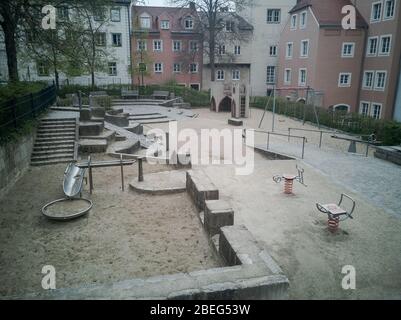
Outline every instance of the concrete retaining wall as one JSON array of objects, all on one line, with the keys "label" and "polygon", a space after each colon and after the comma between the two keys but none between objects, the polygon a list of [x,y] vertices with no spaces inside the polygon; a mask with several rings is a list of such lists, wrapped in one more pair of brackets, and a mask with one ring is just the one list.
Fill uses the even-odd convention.
[{"label": "concrete retaining wall", "polygon": [[34,142],[34,138],[35,134],[31,134],[31,135],[23,137],[19,141],[8,144],[0,147],[0,197],[4,196],[4,195],[24,173],[29,167],[30,163],[31,155]]},{"label": "concrete retaining wall", "polygon": [[194,201],[196,206],[200,210],[204,210],[205,206],[205,200],[219,200],[219,191],[217,188],[204,172],[200,170],[188,170],[187,173],[186,184],[187,190],[190,195]]}]

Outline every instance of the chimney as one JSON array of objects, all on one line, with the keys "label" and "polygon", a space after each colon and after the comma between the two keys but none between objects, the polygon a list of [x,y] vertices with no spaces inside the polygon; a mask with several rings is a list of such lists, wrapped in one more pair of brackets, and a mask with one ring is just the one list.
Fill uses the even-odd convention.
[{"label": "chimney", "polygon": [[189,9],[192,11],[196,11],[196,9],[195,2],[191,1],[189,4]]}]

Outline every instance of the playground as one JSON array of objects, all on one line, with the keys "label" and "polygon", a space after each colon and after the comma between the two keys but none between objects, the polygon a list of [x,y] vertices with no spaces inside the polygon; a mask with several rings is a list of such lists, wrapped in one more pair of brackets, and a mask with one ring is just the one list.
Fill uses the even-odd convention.
[{"label": "playground", "polygon": [[[290,134],[307,137],[303,160],[301,156],[302,141],[291,138],[288,143],[288,128],[316,130],[314,126],[285,117],[275,115],[275,132],[283,135],[271,135],[268,151],[284,154],[293,160],[273,160],[262,153],[255,153],[253,174],[245,176],[235,175],[235,165],[209,165],[192,167],[202,170],[219,190],[221,199],[229,203],[235,213],[234,225],[244,225],[261,245],[268,251],[290,281],[289,299],[400,299],[401,277],[401,225],[399,205],[401,185],[401,167],[372,157],[373,148],[365,158],[366,145],[356,143],[356,154],[348,154],[349,141],[330,138],[335,132],[324,134],[321,142],[320,135],[313,131],[294,131]],[[121,192],[120,166],[93,170],[94,190],[89,195],[89,184],[84,184],[83,197],[93,200],[93,207],[88,215],[68,222],[53,222],[41,215],[40,210],[44,204],[63,196],[62,181],[65,165],[57,165],[31,168],[0,202],[2,213],[0,220],[1,261],[0,270],[1,296],[22,295],[40,290],[41,267],[50,263],[59,271],[57,287],[63,288],[112,283],[122,280],[223,267],[215,255],[197,217],[197,210],[187,193],[156,195],[141,194],[129,189],[128,184],[138,178],[138,165],[124,167],[126,190]],[[317,210],[316,203],[336,203],[343,192],[349,195],[357,204],[352,218],[342,221],[336,234],[327,229],[327,216]],[[196,117],[183,117],[177,120],[178,129],[191,128],[199,133],[201,129],[233,129],[227,123],[230,114],[212,112],[205,109],[195,109]],[[271,130],[272,114],[267,112],[260,129],[259,124],[263,111],[253,109],[241,128],[253,129],[267,132]],[[304,185],[294,181],[293,195],[283,193],[283,183],[274,183],[273,177],[279,175],[297,175],[296,165],[304,168]],[[356,290],[345,290],[341,287],[342,267],[350,264],[356,268]],[[144,163],[144,181],[149,174],[168,170],[165,165],[152,165]],[[157,127],[168,131],[169,123],[144,123],[144,134]],[[266,150],[267,134],[255,133],[256,146]],[[93,160],[113,160],[104,154],[92,155]],[[22,202],[19,194],[25,194]]]}]

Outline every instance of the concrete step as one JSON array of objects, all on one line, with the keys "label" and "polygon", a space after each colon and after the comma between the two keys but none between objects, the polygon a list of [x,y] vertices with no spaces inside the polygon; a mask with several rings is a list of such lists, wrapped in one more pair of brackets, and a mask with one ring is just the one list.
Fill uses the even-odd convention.
[{"label": "concrete step", "polygon": [[75,118],[45,118],[40,120],[42,121],[40,122],[45,123],[57,123],[64,122],[75,123]]},{"label": "concrete step", "polygon": [[39,166],[52,165],[64,163],[69,163],[73,161],[73,159],[69,158],[63,158],[65,159],[60,158],[62,159],[47,160],[41,161],[37,161],[31,162],[31,166]]},{"label": "concrete step", "polygon": [[31,159],[31,163],[33,162],[51,160],[65,159],[69,159],[72,161],[74,156],[73,152],[69,152],[71,153],[63,153],[51,154],[32,156]]},{"label": "concrete step", "polygon": [[40,124],[39,129],[73,129],[75,130],[76,125],[74,124]]},{"label": "concrete step", "polygon": [[74,150],[74,147],[70,147],[66,148],[62,148],[43,150],[34,150],[31,157],[34,158],[34,157],[47,156],[59,154],[73,154]]},{"label": "concrete step", "polygon": [[168,117],[165,115],[158,114],[160,115],[131,115],[129,116],[129,120],[136,121],[143,120],[160,119],[165,119]]},{"label": "concrete step", "polygon": [[74,143],[70,143],[68,144],[50,145],[41,145],[39,146],[35,144],[35,145],[33,148],[33,152],[49,151],[68,150],[68,151],[72,149],[73,151],[74,147]]},{"label": "concrete step", "polygon": [[50,129],[41,127],[40,126],[37,132],[39,134],[44,134],[61,133],[63,132],[68,133],[75,134],[75,128],[54,128]]},{"label": "concrete step", "polygon": [[62,135],[64,136],[48,137],[37,137],[35,143],[43,143],[41,142],[49,143],[58,141],[64,143],[66,142],[64,141],[73,142],[75,141],[75,136],[68,136]]},{"label": "concrete step", "polygon": [[63,140],[45,141],[40,141],[36,140],[34,147],[39,147],[37,148],[46,147],[50,147],[62,145],[74,145],[75,140],[71,139],[66,139],[68,140]]},{"label": "concrete step", "polygon": [[57,132],[43,133],[39,133],[37,134],[37,138],[44,138],[55,137],[66,136],[71,137],[75,137],[75,131],[72,132],[70,131],[66,132]]}]

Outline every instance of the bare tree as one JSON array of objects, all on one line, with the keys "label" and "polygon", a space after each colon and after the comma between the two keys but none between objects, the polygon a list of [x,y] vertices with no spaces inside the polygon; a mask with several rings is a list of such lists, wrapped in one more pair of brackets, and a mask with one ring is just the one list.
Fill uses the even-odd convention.
[{"label": "bare tree", "polygon": [[228,42],[243,41],[247,39],[247,34],[242,32],[237,26],[233,26],[227,33],[226,24],[227,20],[235,20],[239,18],[235,12],[240,10],[249,5],[250,0],[170,0],[170,3],[177,6],[188,7],[194,6],[199,15],[200,25],[200,31],[204,36],[204,44],[203,49],[209,60],[211,71],[211,81],[215,81],[216,60],[222,55],[219,47]]}]

